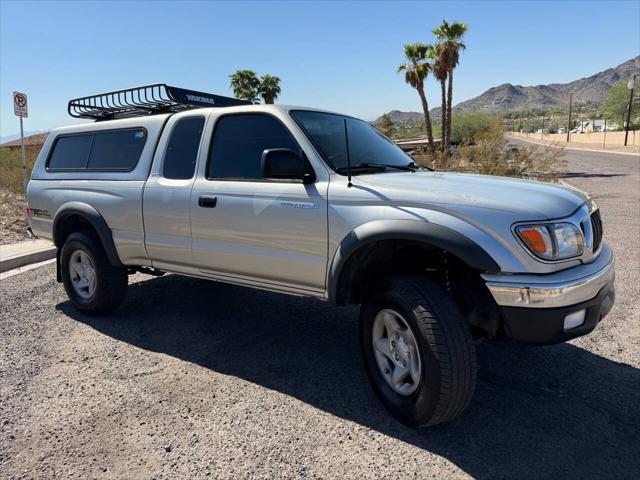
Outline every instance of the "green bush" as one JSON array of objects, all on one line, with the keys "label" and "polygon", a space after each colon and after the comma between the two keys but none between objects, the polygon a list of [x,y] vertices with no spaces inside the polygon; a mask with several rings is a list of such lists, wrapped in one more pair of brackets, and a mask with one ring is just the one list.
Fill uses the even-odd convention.
[{"label": "green bush", "polygon": [[[609,119],[613,119],[622,130],[626,122],[626,118],[628,107],[629,96],[630,94],[627,85],[627,80],[623,79],[611,87],[609,91],[607,100],[603,103],[603,108]],[[636,98],[632,104],[630,123],[630,129],[635,130],[640,126],[640,102]]]},{"label": "green bush", "polygon": [[452,118],[451,135],[451,143],[455,145],[464,144],[471,144],[475,143],[477,136],[490,130],[500,118],[493,115],[477,112],[470,112],[459,114],[454,113]]}]

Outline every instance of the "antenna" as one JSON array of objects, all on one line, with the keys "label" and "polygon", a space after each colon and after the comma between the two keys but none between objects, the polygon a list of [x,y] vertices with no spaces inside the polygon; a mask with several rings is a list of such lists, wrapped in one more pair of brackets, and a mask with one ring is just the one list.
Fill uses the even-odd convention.
[{"label": "antenna", "polygon": [[348,183],[347,185],[350,189],[353,185],[351,181],[351,163],[349,146],[349,142],[347,128],[347,120],[345,117],[344,119],[345,136],[346,146],[347,167],[348,169]]}]

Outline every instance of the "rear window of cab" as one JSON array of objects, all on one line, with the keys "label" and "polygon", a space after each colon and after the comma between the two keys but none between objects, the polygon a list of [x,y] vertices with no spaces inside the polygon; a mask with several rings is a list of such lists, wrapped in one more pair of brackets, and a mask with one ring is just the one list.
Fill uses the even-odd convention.
[{"label": "rear window of cab", "polygon": [[47,170],[54,171],[80,171],[84,170],[101,171],[130,171],[134,169],[138,162],[146,141],[147,133],[144,128],[139,128],[124,129],[68,135],[64,135],[57,138],[50,154],[47,165]]}]

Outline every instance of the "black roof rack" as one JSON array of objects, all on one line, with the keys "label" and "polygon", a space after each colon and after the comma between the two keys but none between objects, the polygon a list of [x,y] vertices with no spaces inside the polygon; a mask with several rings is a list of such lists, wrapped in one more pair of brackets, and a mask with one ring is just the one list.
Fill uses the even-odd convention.
[{"label": "black roof rack", "polygon": [[222,107],[244,105],[250,105],[251,102],[243,100],[169,86],[165,84],[154,84],[83,97],[70,100],[68,104],[68,112],[72,117],[93,119],[97,121],[183,111],[189,109],[207,107]]}]

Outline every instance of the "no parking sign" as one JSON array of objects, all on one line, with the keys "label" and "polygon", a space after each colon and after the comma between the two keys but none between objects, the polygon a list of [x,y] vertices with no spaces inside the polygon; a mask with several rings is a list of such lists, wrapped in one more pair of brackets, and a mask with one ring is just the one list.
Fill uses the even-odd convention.
[{"label": "no parking sign", "polygon": [[23,118],[28,117],[27,100],[27,94],[13,91],[14,114],[20,117],[20,128],[22,163],[22,173],[24,189],[26,194],[27,181],[26,162],[24,139]]},{"label": "no parking sign", "polygon": [[13,97],[14,111],[15,115],[24,118],[28,117],[27,99],[27,95],[23,93],[17,92],[13,92]]}]

